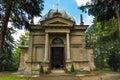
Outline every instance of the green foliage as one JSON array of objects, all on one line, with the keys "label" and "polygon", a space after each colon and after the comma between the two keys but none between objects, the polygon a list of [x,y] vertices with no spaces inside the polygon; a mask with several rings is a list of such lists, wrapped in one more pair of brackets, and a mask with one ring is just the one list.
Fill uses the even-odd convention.
[{"label": "green foliage", "polygon": [[6,7],[7,9],[6,5],[8,6],[9,4],[10,8],[9,7],[10,11],[10,15],[9,13],[11,21],[14,26],[15,27],[21,29],[24,27],[24,28],[29,29],[30,29],[29,20],[31,20],[34,16],[36,17],[40,17],[41,15],[41,11],[43,10],[44,4],[43,6],[44,0],[1,0],[0,3],[0,17],[1,15],[0,21],[3,21],[2,15],[3,17],[7,11]]},{"label": "green foliage", "polygon": [[114,39],[118,36],[115,34],[118,26],[117,20],[113,17],[113,18],[108,21],[103,22],[105,23],[101,22],[97,22],[95,17],[94,24],[87,29],[86,34],[86,44],[87,42],[86,47],[88,47],[88,48],[92,46],[92,47],[96,46],[96,43],[110,41],[108,40]]},{"label": "green foliage", "polygon": [[40,73],[44,73],[44,70],[42,64],[40,67]]},{"label": "green foliage", "polygon": [[71,71],[70,69],[71,73],[74,72],[75,72],[74,65],[72,63],[71,67]]},{"label": "green foliage", "polygon": [[[43,2],[45,1],[41,0],[0,0],[0,23],[2,23],[1,31],[0,34],[1,34],[0,37],[1,38],[0,45],[0,69],[4,69],[5,67],[2,66],[8,66],[9,68],[8,64],[11,64],[12,59],[12,55],[11,55],[12,53],[13,45],[12,45],[14,41],[12,41],[12,38],[10,38],[11,35],[10,35],[7,37],[5,39],[5,35],[8,35],[6,32],[8,25],[9,20],[10,20],[13,26],[13,27],[18,28],[20,29],[25,28],[30,30],[30,26],[29,24],[30,20],[34,17],[39,17],[41,16],[41,12],[43,9],[43,5],[44,7]],[[3,48],[3,46],[4,40],[7,44],[4,45],[5,48]],[[9,40],[8,39],[9,36]],[[8,41],[10,40],[10,42]],[[6,50],[3,50],[4,49]],[[2,54],[3,53],[5,54]]]},{"label": "green foliage", "polygon": [[17,70],[19,66],[20,58],[21,49],[17,47],[17,49],[16,47],[13,51],[13,57],[14,61],[12,65],[13,65],[13,70]]},{"label": "green foliage", "polygon": [[106,71],[111,71],[111,68],[104,68],[101,70]]},{"label": "green foliage", "polygon": [[[103,22],[102,21],[108,20],[107,21],[113,18],[114,17],[116,17],[115,10],[115,5],[113,4],[114,2],[114,0],[91,0],[91,3],[87,3],[85,6],[81,6],[80,9],[84,12],[88,12],[89,16],[90,15],[96,16],[94,17],[98,20],[97,21]],[[116,5],[117,5],[119,9],[118,10],[120,9],[120,1],[118,0]]]},{"label": "green foliage", "polygon": [[16,46],[13,51],[13,57],[14,61],[12,65],[14,66],[13,69],[16,70],[17,70],[19,66],[20,58],[21,49],[19,47],[23,45],[26,46],[28,46],[29,42],[29,32],[24,33],[26,34],[20,36],[19,40],[16,42]]},{"label": "green foliage", "polygon": [[3,47],[3,53],[1,57],[0,58],[0,63],[1,61],[0,66],[0,70],[4,71],[5,70],[10,70],[10,69],[12,66],[12,64],[14,60],[13,59],[13,55],[12,51],[14,48],[14,46],[15,42],[13,37],[12,34],[16,32],[11,28],[8,28],[7,31],[5,38],[5,41]]},{"label": "green foliage", "polygon": [[20,36],[19,40],[17,42],[17,46],[25,45],[29,45],[29,32],[25,32],[25,34]]},{"label": "green foliage", "polygon": [[110,66],[110,67],[113,71],[117,71],[120,70],[120,37],[118,40],[112,41],[112,45],[110,45],[109,49],[108,47],[109,52],[108,59],[108,63]]},{"label": "green foliage", "polygon": [[[98,22],[95,20],[93,25],[91,27],[90,26],[86,32],[86,47],[89,48],[93,48],[94,50],[95,63],[97,68],[101,69],[106,65],[108,64],[109,55],[116,51],[117,50],[113,49],[113,47],[115,48],[119,48],[119,46],[114,45],[116,42],[118,36],[116,34],[117,26],[118,24],[116,19],[114,18],[113,18],[108,21],[102,22]],[[110,51],[111,50],[113,51]]]}]

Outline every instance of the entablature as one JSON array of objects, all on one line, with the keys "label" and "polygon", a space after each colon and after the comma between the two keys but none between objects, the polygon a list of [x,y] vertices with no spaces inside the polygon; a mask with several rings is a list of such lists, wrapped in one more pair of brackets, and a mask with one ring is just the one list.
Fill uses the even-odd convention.
[{"label": "entablature", "polygon": [[70,33],[70,29],[45,29],[45,33]]}]

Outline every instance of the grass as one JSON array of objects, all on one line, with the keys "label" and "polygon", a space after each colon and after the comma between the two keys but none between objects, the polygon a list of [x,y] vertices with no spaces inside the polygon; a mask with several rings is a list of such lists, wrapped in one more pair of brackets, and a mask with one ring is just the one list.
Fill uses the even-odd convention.
[{"label": "grass", "polygon": [[19,78],[15,76],[11,76],[11,75],[7,77],[0,77],[0,80],[28,80],[24,78]]},{"label": "grass", "polygon": [[104,68],[101,70],[106,71],[112,71],[111,68]]},{"label": "grass", "polygon": [[22,78],[18,77],[15,75],[14,75],[10,72],[0,72],[0,80],[32,80],[34,79],[26,78]]}]

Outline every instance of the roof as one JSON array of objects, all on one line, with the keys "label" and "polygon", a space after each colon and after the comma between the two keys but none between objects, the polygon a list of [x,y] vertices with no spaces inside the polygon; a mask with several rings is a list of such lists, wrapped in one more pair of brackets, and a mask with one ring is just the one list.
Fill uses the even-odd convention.
[{"label": "roof", "polygon": [[64,10],[60,10],[56,9],[57,10],[52,9],[48,11],[48,13],[41,18],[40,21],[46,20],[54,17],[59,16],[63,18],[68,19],[75,22],[74,18],[70,15]]}]

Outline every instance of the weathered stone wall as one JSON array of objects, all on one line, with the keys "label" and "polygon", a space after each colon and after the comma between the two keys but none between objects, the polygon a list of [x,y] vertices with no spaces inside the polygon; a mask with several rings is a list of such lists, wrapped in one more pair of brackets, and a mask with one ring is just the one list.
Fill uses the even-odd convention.
[{"label": "weathered stone wall", "polygon": [[76,30],[75,32],[74,29],[71,33],[71,41],[70,39],[71,43],[71,55],[72,61],[89,61],[87,60],[87,56],[86,53],[87,55],[87,50],[85,48],[85,35],[84,31]]},{"label": "weathered stone wall", "polygon": [[34,37],[33,44],[38,44],[36,45],[41,44],[45,44],[45,36],[43,35],[35,35],[34,34],[33,39]]},{"label": "weathered stone wall", "polygon": [[45,37],[43,33],[42,34],[40,33],[35,33],[31,34],[33,35],[33,40],[32,47],[33,45],[32,52],[32,61],[37,62],[43,62],[44,58],[44,54],[45,50],[44,52],[45,48]]},{"label": "weathered stone wall", "polygon": [[44,59],[44,45],[34,45],[33,50],[33,61],[40,62],[42,62]]},{"label": "weathered stone wall", "polygon": [[26,62],[28,58],[28,47],[22,46],[21,49],[20,62],[18,70],[19,72],[23,72],[26,68]]}]

